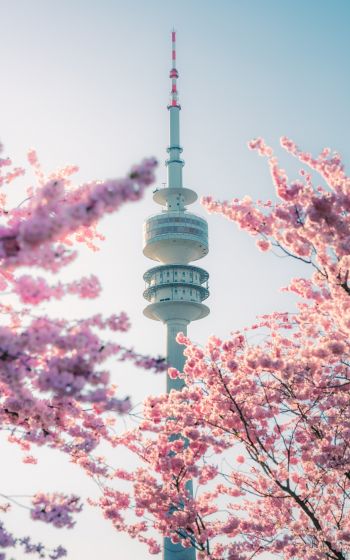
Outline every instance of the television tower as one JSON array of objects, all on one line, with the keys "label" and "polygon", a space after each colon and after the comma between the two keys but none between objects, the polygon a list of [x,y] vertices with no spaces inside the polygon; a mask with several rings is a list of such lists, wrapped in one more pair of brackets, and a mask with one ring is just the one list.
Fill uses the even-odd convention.
[{"label": "television tower", "polygon": [[[209,314],[209,308],[202,303],[209,295],[207,282],[209,275],[204,269],[188,264],[208,255],[208,228],[206,220],[188,211],[186,207],[197,200],[197,195],[193,190],[183,187],[182,172],[184,162],[181,158],[182,149],[180,145],[180,123],[179,116],[181,108],[178,99],[177,85],[178,73],[176,66],[176,32],[172,31],[172,67],[170,71],[170,78],[172,83],[170,103],[168,107],[170,119],[170,144],[167,150],[170,158],[166,161],[168,176],[168,186],[154,190],[154,201],[164,207],[161,212],[150,217],[144,222],[144,243],[143,252],[145,256],[159,262],[159,265],[148,270],[143,277],[146,283],[146,288],[143,295],[149,303],[143,312],[148,318],[164,322],[167,329],[167,363],[182,372],[185,361],[183,346],[176,343],[176,337],[179,332],[187,333],[187,325],[192,321],[203,318]],[[196,560],[195,548],[183,548],[180,543],[174,544],[167,537],[164,542],[163,560]],[[172,380],[167,375],[167,393],[173,389],[181,390],[185,383],[179,379]],[[192,483],[188,487],[192,492]]]}]

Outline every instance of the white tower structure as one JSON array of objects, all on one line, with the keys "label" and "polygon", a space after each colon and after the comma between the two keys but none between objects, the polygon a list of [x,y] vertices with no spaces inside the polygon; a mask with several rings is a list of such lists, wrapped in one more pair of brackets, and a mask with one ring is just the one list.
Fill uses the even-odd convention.
[{"label": "white tower structure", "polygon": [[[158,261],[159,265],[148,270],[144,275],[146,286],[144,297],[150,303],[143,312],[147,317],[165,323],[167,328],[167,360],[169,365],[182,371],[185,362],[183,347],[176,342],[176,336],[180,331],[186,334],[188,323],[208,316],[209,308],[202,303],[209,295],[207,282],[209,275],[205,270],[189,263],[200,259],[208,253],[208,228],[206,220],[188,211],[186,206],[196,201],[197,195],[194,191],[183,186],[182,173],[184,162],[181,158],[179,113],[181,108],[178,101],[177,84],[178,72],[176,68],[176,33],[172,31],[172,67],[169,75],[172,81],[171,100],[168,107],[170,118],[170,144],[168,148],[169,158],[166,162],[168,173],[168,186],[155,190],[153,200],[163,207],[162,211],[146,220],[144,226],[144,255],[151,259]],[[173,544],[169,539],[165,539],[163,560],[195,560],[196,556],[194,548],[184,548],[179,544]],[[167,391],[180,390],[183,386],[182,380],[173,380],[167,377]]]}]

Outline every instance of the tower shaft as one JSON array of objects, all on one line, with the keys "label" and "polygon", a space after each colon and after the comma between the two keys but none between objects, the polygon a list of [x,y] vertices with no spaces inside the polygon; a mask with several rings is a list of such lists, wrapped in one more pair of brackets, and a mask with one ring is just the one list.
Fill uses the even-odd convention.
[{"label": "tower shaft", "polygon": [[[177,343],[176,338],[177,334],[181,332],[186,335],[188,322],[187,320],[174,319],[167,321],[166,325],[167,329],[167,358],[168,364],[182,372],[186,359],[183,353],[183,346]],[[185,548],[179,543],[172,543],[170,538],[165,538],[164,541],[163,560],[196,560],[196,552],[194,548]],[[168,394],[172,390],[176,390],[181,391],[185,384],[183,380],[178,378],[174,379],[167,376],[167,390]],[[187,484],[187,491],[193,496],[193,485],[191,480]]]},{"label": "tower shaft", "polygon": [[180,146],[180,120],[179,118],[180,106],[169,106],[170,119],[170,144],[168,149],[169,157],[167,161],[168,171],[168,188],[182,188],[183,184],[182,177],[182,170],[184,163],[180,156],[181,156],[182,149]]},{"label": "tower shaft", "polygon": [[[167,330],[167,363],[171,366],[182,372],[186,359],[183,353],[183,346],[177,343],[176,338],[177,334],[181,332],[187,335],[187,330],[188,320],[168,320],[166,324]],[[180,390],[184,387],[184,383],[182,379],[177,378],[173,379],[167,376],[167,392],[173,389]]]},{"label": "tower shaft", "polygon": [[[188,321],[175,319],[167,322],[167,360],[170,365],[182,372],[186,359],[183,353],[183,346],[178,344],[176,340],[177,334],[181,332],[187,335],[187,329]],[[163,560],[196,560],[196,553],[194,548],[185,548],[179,543],[172,543],[170,538],[164,538]],[[178,378],[174,379],[167,376],[167,390],[168,394],[172,390],[176,390],[181,391],[185,385],[183,380]],[[191,480],[187,484],[187,489],[190,494],[193,495],[193,485]]]}]

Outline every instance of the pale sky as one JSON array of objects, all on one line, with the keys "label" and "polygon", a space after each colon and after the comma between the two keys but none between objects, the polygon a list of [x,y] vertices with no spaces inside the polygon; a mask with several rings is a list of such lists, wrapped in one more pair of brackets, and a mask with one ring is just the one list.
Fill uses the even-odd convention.
[{"label": "pale sky", "polygon": [[[254,198],[272,198],[273,192],[266,162],[246,148],[247,140],[260,135],[278,149],[279,136],[287,135],[308,151],[318,152],[327,145],[339,151],[350,168],[349,63],[350,37],[348,32],[350,9],[348,0],[176,0],[0,0],[1,34],[0,138],[17,165],[24,165],[27,148],[35,146],[46,171],[74,162],[80,166],[79,180],[122,176],[134,162],[152,154],[159,159],[158,186],[167,179],[164,163],[168,141],[168,103],[170,87],[170,29],[177,28],[181,134],[185,162],[184,185],[194,189],[200,196],[211,194],[220,199],[250,195]],[[303,272],[302,267],[289,260],[257,252],[254,241],[219,216],[208,216],[210,254],[198,264],[210,272],[210,316],[190,327],[189,334],[202,345],[211,333],[227,338],[230,332],[253,322],[257,315],[277,310],[294,310],[294,298],[278,291],[291,277]],[[50,308],[51,312],[74,318],[99,311],[128,311],[133,324],[130,334],[119,337],[122,343],[132,344],[141,352],[157,354],[165,352],[165,327],[142,316],[143,272],[155,264],[142,256],[142,220],[161,209],[152,200],[151,188],[145,199],[105,219],[101,228],[107,239],[98,255],[83,251],[80,259],[65,272],[65,279],[97,271],[105,289],[100,300],[88,306],[71,299]],[[7,523],[21,533],[68,547],[70,560],[92,560],[103,555],[103,560],[131,560],[151,558],[144,547],[115,532],[97,511],[86,508],[73,532],[53,530],[41,523],[28,524],[26,511],[16,510]],[[76,492],[98,495],[96,486],[58,454],[50,451],[35,453],[40,459],[38,467],[22,465],[20,452],[3,442],[1,493],[30,494],[38,490]],[[165,379],[118,364],[112,364],[113,379],[120,387],[120,395],[130,394],[136,404],[148,393],[163,391]],[[130,463],[128,458],[118,453],[109,460],[116,465]],[[283,156],[287,168],[294,177],[299,166]],[[12,191],[12,202],[21,202],[22,191]],[[198,203],[190,209],[205,214]]]}]

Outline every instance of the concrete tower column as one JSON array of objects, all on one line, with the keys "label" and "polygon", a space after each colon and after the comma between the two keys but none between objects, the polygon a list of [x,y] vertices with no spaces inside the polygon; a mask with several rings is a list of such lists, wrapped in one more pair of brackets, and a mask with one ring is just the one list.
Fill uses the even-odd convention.
[{"label": "concrete tower column", "polygon": [[[176,338],[177,334],[181,332],[187,335],[187,325],[190,321],[174,319],[174,320],[167,321],[167,360],[170,366],[174,367],[182,372],[186,359],[183,353],[184,346],[177,343]],[[163,560],[196,560],[196,552],[194,548],[185,548],[179,543],[172,543],[170,538],[165,538],[164,543]],[[182,379],[172,379],[167,375],[167,392],[170,392],[172,389],[177,390],[181,390],[185,385]],[[193,485],[190,481],[187,485],[188,491],[193,495]]]},{"label": "concrete tower column", "polygon": [[164,542],[163,560],[196,560],[196,552],[194,548],[184,548],[178,543],[175,544],[171,542],[171,540],[165,537]]},{"label": "concrete tower column", "polygon": [[[187,332],[187,326],[190,321],[176,319],[167,321],[167,361],[170,366],[175,368],[182,372],[186,360],[183,353],[184,349],[184,346],[177,343],[176,339],[177,333],[183,332],[186,336]],[[182,379],[172,379],[167,375],[167,393],[172,389],[179,390],[183,389],[184,383]]]}]

